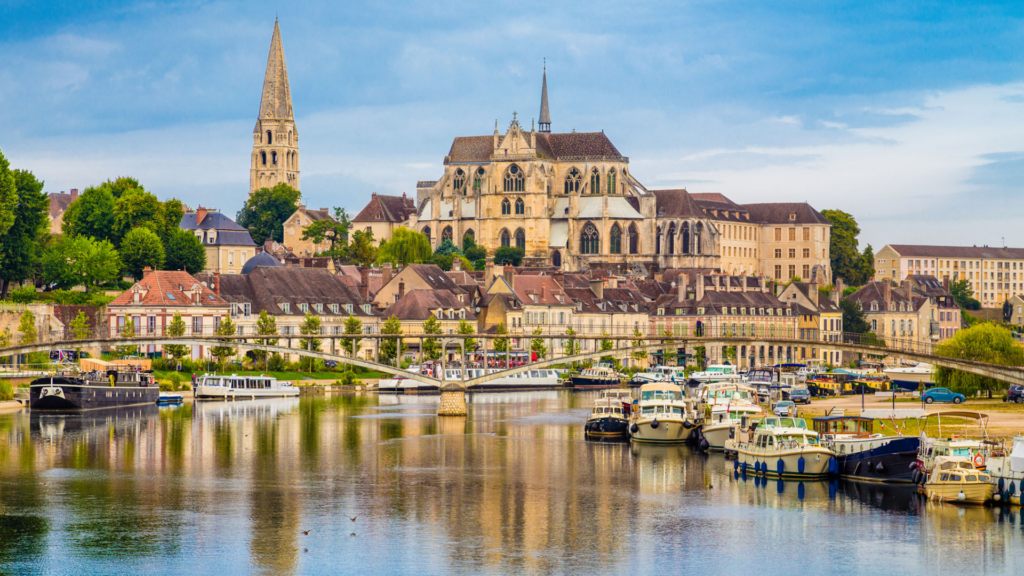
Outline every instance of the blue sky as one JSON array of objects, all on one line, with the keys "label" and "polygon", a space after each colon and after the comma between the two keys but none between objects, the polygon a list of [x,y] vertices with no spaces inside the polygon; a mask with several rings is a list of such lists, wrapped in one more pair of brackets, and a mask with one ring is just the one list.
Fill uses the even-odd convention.
[{"label": "blue sky", "polygon": [[818,209],[839,208],[852,213],[863,225],[862,240],[878,247],[886,243],[1024,244],[1024,184],[1024,2],[765,2],[761,1],[587,2],[303,2],[59,2],[0,0],[0,147],[15,166],[30,169],[46,181],[48,192],[81,188],[127,173],[158,194],[235,213],[246,197],[252,134],[275,14],[280,20],[301,146],[303,195],[308,205],[362,208],[371,191],[414,194],[416,180],[437,179],[453,136],[491,133],[495,120],[505,127],[516,110],[527,125],[538,113],[542,59],[547,58],[553,130],[605,131],[631,163],[632,173],[648,187],[724,192],[738,202],[809,201]]}]

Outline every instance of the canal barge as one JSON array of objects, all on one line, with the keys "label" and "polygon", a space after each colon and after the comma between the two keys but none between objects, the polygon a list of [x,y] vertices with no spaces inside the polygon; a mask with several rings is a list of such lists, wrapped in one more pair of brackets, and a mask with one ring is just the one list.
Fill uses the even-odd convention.
[{"label": "canal barge", "polygon": [[836,461],[831,472],[837,476],[857,480],[912,483],[920,442],[919,437],[901,436],[888,436],[873,432],[874,419],[860,416],[826,416],[812,419],[813,426],[823,444],[834,452]]},{"label": "canal barge", "polygon": [[590,436],[602,436],[611,437],[626,436],[628,429],[629,421],[624,411],[623,403],[618,398],[602,397],[595,400],[594,406],[585,426],[585,433]]},{"label": "canal barge", "polygon": [[818,433],[808,429],[804,419],[783,417],[768,417],[758,426],[747,440],[737,443],[737,460],[734,464],[736,469],[761,475],[780,478],[819,478],[827,476],[833,466],[833,452],[819,443]]},{"label": "canal barge", "polygon": [[53,375],[37,379],[30,383],[29,404],[32,410],[74,411],[148,404],[155,404],[159,397],[159,388],[156,384],[151,371],[127,370],[106,370]]}]

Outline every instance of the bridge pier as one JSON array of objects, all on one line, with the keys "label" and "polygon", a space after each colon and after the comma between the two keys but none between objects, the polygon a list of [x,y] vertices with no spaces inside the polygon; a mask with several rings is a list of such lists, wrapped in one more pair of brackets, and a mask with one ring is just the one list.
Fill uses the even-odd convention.
[{"label": "bridge pier", "polygon": [[442,389],[441,394],[438,416],[467,416],[468,412],[465,391],[463,387],[456,385],[449,385]]}]

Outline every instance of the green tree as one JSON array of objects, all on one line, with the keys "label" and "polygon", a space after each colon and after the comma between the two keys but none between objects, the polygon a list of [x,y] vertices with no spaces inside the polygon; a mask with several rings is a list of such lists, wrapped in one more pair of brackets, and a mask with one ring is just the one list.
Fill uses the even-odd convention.
[{"label": "green tree", "polygon": [[[460,319],[457,334],[468,336],[469,335],[475,334],[475,330],[472,324],[470,324],[466,319]],[[464,338],[464,348],[468,355],[468,353],[476,350],[478,346],[478,341],[474,338]]]},{"label": "green tree", "polygon": [[[262,310],[256,323],[256,334],[260,336],[273,336],[278,334],[278,329],[276,323],[276,319],[265,310]],[[279,339],[274,339],[264,338],[257,341],[261,344],[268,346],[277,346]],[[259,359],[267,360],[267,352],[257,350],[254,355]]]},{"label": "green tree", "polygon": [[138,180],[129,176],[121,176],[114,180],[108,180],[99,186],[111,192],[112,196],[117,200],[127,193],[133,191],[145,191],[144,188]]},{"label": "green tree", "polygon": [[262,245],[268,237],[279,242],[283,242],[283,224],[298,208],[299,191],[284,183],[280,183],[271,188],[262,188],[251,193],[237,216],[237,223],[248,230],[253,240],[258,245]]},{"label": "green tree", "polygon": [[648,352],[642,349],[646,342],[642,339],[643,335],[639,328],[635,326],[633,333],[635,339],[631,342],[634,349],[630,356],[633,360],[639,364],[648,357]]},{"label": "green tree", "polygon": [[[136,332],[133,318],[128,317],[126,321],[119,332],[120,339],[131,339],[136,336]],[[137,345],[122,345],[116,347],[118,354],[123,357],[137,354],[139,349]]]},{"label": "green tree", "polygon": [[163,214],[164,228],[158,234],[165,244],[169,243],[173,235],[182,230],[180,225],[184,215],[184,208],[183,204],[179,199],[171,198],[163,203]]},{"label": "green tree", "polygon": [[[426,359],[432,361],[436,361],[440,359],[441,355],[441,347],[439,339],[435,338],[427,338],[423,340],[423,354]],[[439,335],[443,333],[441,326],[436,317],[431,315],[427,320],[423,322],[422,327],[424,334],[435,335]]]},{"label": "green tree", "polygon": [[706,350],[705,346],[697,346],[694,350],[693,358],[699,369],[703,370],[707,361]]},{"label": "green tree", "polygon": [[[0,236],[5,235],[14,223],[18,209],[19,197],[14,173],[9,169],[9,162],[0,150]],[[0,266],[5,266],[6,264],[3,259],[7,255],[0,251]]]},{"label": "green tree", "polygon": [[377,259],[379,250],[375,243],[372,230],[365,231],[354,231],[351,236],[351,240],[348,249],[348,261],[353,264],[364,266],[370,266]]},{"label": "green tree", "polygon": [[845,299],[841,299],[839,304],[842,311],[842,323],[843,331],[862,334],[870,331],[870,326],[859,303],[852,300]]},{"label": "green tree", "polygon": [[82,340],[90,338],[92,335],[92,331],[89,317],[85,314],[84,310],[79,310],[75,318],[71,321],[69,326],[75,340]]},{"label": "green tree", "polygon": [[486,249],[476,244],[473,236],[467,234],[463,238],[463,255],[470,261],[475,262],[478,260],[485,260],[487,255]]},{"label": "green tree", "polygon": [[199,238],[191,232],[180,228],[170,233],[166,248],[166,258],[164,267],[168,270],[183,270],[193,274],[202,272],[206,267],[206,250]]},{"label": "green tree", "polygon": [[64,236],[83,236],[96,240],[108,240],[113,245],[118,239],[114,222],[114,215],[115,199],[109,187],[89,187],[81,193],[77,200],[69,205],[64,214],[62,222],[62,232]]},{"label": "green tree", "polygon": [[[114,209],[114,232],[116,239],[120,241],[131,231],[138,228],[145,228],[151,231],[162,240],[161,233],[165,232],[164,206],[156,196],[139,188],[133,188],[127,190],[115,200]],[[120,245],[116,240],[114,245]]]},{"label": "green tree", "polygon": [[3,331],[0,334],[0,348],[4,348],[10,346],[12,342],[13,338],[12,334],[9,327],[5,327]]},{"label": "green tree", "polygon": [[525,251],[521,248],[508,246],[503,246],[496,250],[494,258],[494,263],[500,265],[509,264],[515,266],[520,266],[525,255]]},{"label": "green tree", "polygon": [[[403,355],[405,348],[403,339],[399,337],[393,338],[381,338],[380,343],[379,356],[382,363],[390,365]],[[399,335],[403,334],[400,321],[395,316],[391,316],[383,324],[381,330],[381,335]]]},{"label": "green tree", "polygon": [[405,265],[413,263],[421,263],[429,261],[433,255],[428,238],[423,234],[404,227],[398,227],[392,233],[392,237],[381,244],[376,261],[379,264],[388,263]]},{"label": "green tree", "polygon": [[731,361],[732,364],[736,364],[738,351],[736,346],[725,346],[722,350],[723,358],[728,361]]},{"label": "green tree", "polygon": [[154,270],[159,270],[163,268],[165,256],[164,247],[157,234],[148,228],[141,227],[133,229],[126,234],[122,240],[120,250],[121,260],[126,272],[138,280],[142,280],[144,268],[150,267]]},{"label": "green tree", "polygon": [[335,218],[313,221],[303,229],[302,240],[310,241],[318,245],[327,242],[330,247],[326,252],[322,252],[319,256],[327,256],[333,258],[344,258],[347,251],[345,247],[348,240],[348,236],[351,223],[349,217],[344,209],[335,207]]},{"label": "green tree", "polygon": [[[506,352],[508,349],[509,339],[506,337],[498,337],[493,340],[492,343],[494,351],[499,352]],[[498,324],[496,331],[496,334],[501,335],[505,335],[509,333],[504,322]]]},{"label": "green tree", "polygon": [[35,324],[35,316],[33,312],[29,311],[24,311],[21,316],[18,330],[20,334],[19,343],[24,345],[35,343],[38,338],[38,333]]},{"label": "green tree", "polygon": [[[165,335],[170,338],[180,338],[184,336],[186,331],[186,325],[180,312],[176,312],[171,321],[166,328]],[[176,360],[186,356],[189,352],[189,347],[186,345],[164,345],[163,350],[167,355]]]},{"label": "green tree", "polygon": [[951,281],[949,290],[955,302],[964,310],[977,310],[981,308],[980,302],[973,297],[973,292],[967,279]]},{"label": "green tree", "polygon": [[462,251],[454,244],[452,240],[446,238],[438,247],[434,252],[435,255],[448,255],[453,254],[462,255]]},{"label": "green tree", "polygon": [[105,240],[97,240],[84,236],[72,236],[64,235],[53,247],[44,253],[42,260],[42,273],[44,281],[62,288],[70,288],[83,285],[87,291],[96,285],[114,280],[120,277],[121,260],[118,253],[110,242]]},{"label": "green tree", "polygon": [[[537,360],[541,360],[546,358],[548,351],[543,339],[539,338],[532,338],[530,344],[530,348],[533,353],[535,353]],[[543,332],[542,328],[539,326],[531,333],[535,336],[540,336]]]},{"label": "green tree", "polygon": [[[952,338],[938,345],[935,353],[940,356],[1007,366],[1024,366],[1024,349],[1014,341],[1011,331],[992,323],[981,323],[966,329],[957,331]],[[993,391],[999,391],[1005,388],[1005,383],[999,380],[953,369],[937,366],[935,372],[936,384],[968,396],[981,392],[987,392],[990,399]]]},{"label": "green tree", "polygon": [[[361,320],[351,315],[350,315],[344,324],[344,335],[359,335],[363,332]],[[348,353],[349,357],[355,357],[359,349],[360,338],[345,339],[341,347]]]},{"label": "green tree", "polygon": [[12,174],[16,189],[16,201],[15,216],[12,226],[4,233],[0,232],[0,298],[7,298],[12,283],[21,282],[29,278],[38,268],[37,264],[42,252],[42,240],[47,234],[49,198],[43,191],[43,184],[30,171],[14,170]]},{"label": "green tree", "polygon": [[[236,346],[230,345],[230,341],[221,341],[225,344],[211,347],[210,350],[211,355],[217,359],[222,371],[224,370],[224,363],[226,359],[232,356],[236,353]],[[229,316],[225,316],[220,322],[215,332],[216,336],[236,336],[236,325]]]},{"label": "green tree", "polygon": [[565,338],[563,346],[565,356],[574,356],[580,353],[580,344],[576,338],[577,334],[571,325],[569,325],[566,330],[565,334]]},{"label": "green tree", "polygon": [[[302,336],[313,336],[321,334],[321,328],[322,324],[319,317],[307,312],[302,323],[299,328]],[[317,352],[321,351],[322,339],[318,338],[304,338],[298,343],[301,349],[313,352]],[[314,363],[316,358],[309,356],[306,360],[307,369],[312,373]]]},{"label": "green tree", "polygon": [[[610,351],[614,349],[614,342],[608,337],[610,336],[607,332],[603,331],[601,332],[603,337],[600,341],[600,351]],[[608,356],[602,356],[600,361],[607,362],[616,362],[616,358],[610,355]]]},{"label": "green tree", "polygon": [[875,262],[874,254],[872,246],[868,244],[861,255],[860,268],[860,275],[858,279],[857,285],[861,285],[871,280],[875,274],[874,262]]}]

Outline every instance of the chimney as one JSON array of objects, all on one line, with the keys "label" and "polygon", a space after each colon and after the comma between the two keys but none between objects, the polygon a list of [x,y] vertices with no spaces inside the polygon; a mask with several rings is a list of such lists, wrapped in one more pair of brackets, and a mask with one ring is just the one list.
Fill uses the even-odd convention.
[{"label": "chimney", "polygon": [[453,270],[456,271],[461,271],[462,268],[461,259],[457,257],[453,259]]},{"label": "chimney", "polygon": [[149,276],[153,271],[152,267],[148,266],[146,266],[143,271],[143,278],[145,278]]},{"label": "chimney", "polygon": [[834,287],[830,296],[833,303],[838,306],[841,298],[842,298],[844,289],[843,281],[837,277],[834,283]]},{"label": "chimney", "polygon": [[887,280],[881,280],[882,288],[882,297],[885,304],[886,311],[888,309],[892,299],[891,294],[891,283]]},{"label": "chimney", "polygon": [[901,287],[906,294],[907,298],[912,298],[913,294],[913,282],[909,280],[903,280],[901,283]]},{"label": "chimney", "polygon": [[488,290],[494,280],[494,266],[493,257],[487,256],[485,262],[484,290]]},{"label": "chimney", "polygon": [[546,287],[546,283],[542,281],[541,286],[540,298],[542,302],[546,301],[547,291]]},{"label": "chimney", "polygon": [[688,282],[688,275],[685,273],[680,273],[677,278],[677,290],[678,294],[677,299],[681,301],[686,299]]},{"label": "chimney", "polygon": [[748,277],[744,276],[739,276],[741,291],[745,293],[748,289]]},{"label": "chimney", "polygon": [[696,293],[695,297],[697,302],[699,302],[704,299],[705,285],[705,278],[703,274],[698,274],[696,281]]},{"label": "chimney", "polygon": [[322,212],[329,215],[328,208],[324,207],[321,207],[320,210]]},{"label": "chimney", "polygon": [[942,283],[943,287],[946,292],[949,292],[950,288],[950,281],[949,276],[944,276]]},{"label": "chimney", "polygon": [[74,202],[78,197],[79,191],[77,188],[74,188],[70,190],[71,202]]},{"label": "chimney", "polygon": [[608,287],[611,288],[618,288],[619,284],[619,278],[617,277],[610,277],[608,280]]},{"label": "chimney", "polygon": [[514,276],[515,274],[514,267],[510,265],[505,265],[503,269],[503,276],[508,285],[514,290]]},{"label": "chimney", "polygon": [[401,299],[405,294],[405,285],[404,281],[399,280],[398,293],[398,298]]},{"label": "chimney", "polygon": [[360,269],[360,294],[364,302],[369,302],[369,268],[364,267]]},{"label": "chimney", "polygon": [[214,293],[218,295],[222,294],[221,293],[220,288],[220,271],[215,271],[213,275],[213,280],[214,286],[213,284]]},{"label": "chimney", "polygon": [[589,284],[590,290],[596,295],[598,299],[603,299],[603,281],[599,279],[595,280],[590,280]]},{"label": "chimney", "polygon": [[820,293],[818,289],[818,283],[810,283],[808,286],[808,292],[809,298],[816,308],[819,303],[819,297]]},{"label": "chimney", "polygon": [[385,263],[382,268],[382,287],[387,285],[391,280],[393,276],[393,269],[391,263]]},{"label": "chimney", "polygon": [[202,223],[207,214],[207,209],[199,205],[196,212],[196,224],[197,226]]},{"label": "chimney", "polygon": [[564,272],[559,269],[554,272],[552,276],[554,280],[559,286],[564,288],[565,284],[564,277]]}]

